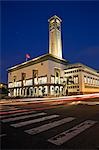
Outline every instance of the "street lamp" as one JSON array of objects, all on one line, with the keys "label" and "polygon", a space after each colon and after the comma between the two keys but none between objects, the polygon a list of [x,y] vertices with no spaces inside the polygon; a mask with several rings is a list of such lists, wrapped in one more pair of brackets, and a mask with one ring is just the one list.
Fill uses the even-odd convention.
[{"label": "street lamp", "polygon": [[1,89],[3,86],[3,84],[0,84]]}]

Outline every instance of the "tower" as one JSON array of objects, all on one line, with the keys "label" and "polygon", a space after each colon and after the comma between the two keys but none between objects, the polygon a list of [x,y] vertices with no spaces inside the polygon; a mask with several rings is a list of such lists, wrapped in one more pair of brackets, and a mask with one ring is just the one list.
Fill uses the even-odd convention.
[{"label": "tower", "polygon": [[61,24],[62,20],[58,17],[56,15],[52,17],[48,20],[49,24],[49,53],[55,56],[56,56],[61,59],[62,57],[62,49],[61,34]]}]

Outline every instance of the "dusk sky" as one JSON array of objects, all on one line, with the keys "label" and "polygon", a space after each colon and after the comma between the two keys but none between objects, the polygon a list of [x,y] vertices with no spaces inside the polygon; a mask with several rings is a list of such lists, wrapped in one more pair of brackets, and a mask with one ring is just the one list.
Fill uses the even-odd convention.
[{"label": "dusk sky", "polygon": [[9,1],[11,2],[2,1],[1,6],[2,10],[1,11],[1,18],[2,24],[1,33],[1,44],[2,42],[1,49],[1,81],[7,83],[7,69],[12,66],[19,64],[25,61],[25,57],[26,53],[30,54],[31,59],[38,56],[43,54],[48,53],[48,20],[51,16],[55,15],[59,16],[62,20],[62,32],[63,54],[63,58],[64,58],[72,63],[80,62],[85,64],[95,69],[99,70],[99,1],[82,1],[84,2],[76,1],[71,2],[65,1],[42,1],[38,2],[32,1]]}]

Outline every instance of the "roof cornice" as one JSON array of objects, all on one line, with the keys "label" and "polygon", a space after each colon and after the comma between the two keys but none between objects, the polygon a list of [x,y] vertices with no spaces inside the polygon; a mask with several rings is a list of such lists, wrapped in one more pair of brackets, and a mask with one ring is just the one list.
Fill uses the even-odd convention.
[{"label": "roof cornice", "polygon": [[40,56],[35,58],[23,63],[17,65],[12,67],[7,70],[8,72],[16,70],[21,69],[25,67],[27,67],[38,63],[44,61],[49,60],[56,61],[54,62],[60,63],[65,65],[69,62],[67,60],[58,58],[59,57],[54,56],[51,54],[44,54],[46,55],[42,55]]}]

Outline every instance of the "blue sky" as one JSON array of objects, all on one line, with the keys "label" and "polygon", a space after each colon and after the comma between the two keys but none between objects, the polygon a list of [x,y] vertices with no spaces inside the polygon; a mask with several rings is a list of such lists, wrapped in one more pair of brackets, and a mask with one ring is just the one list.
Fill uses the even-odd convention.
[{"label": "blue sky", "polygon": [[48,52],[48,19],[54,15],[58,15],[62,20],[62,33],[63,53],[63,57],[71,62],[71,63],[80,62],[99,70],[99,2],[97,1],[42,1],[7,1],[2,1],[1,4],[1,39],[2,37],[1,44],[2,42],[1,49],[1,82],[7,82],[7,73],[6,69],[17,64],[19,64],[25,61],[25,54],[29,52],[31,59],[40,55],[44,54]]}]

